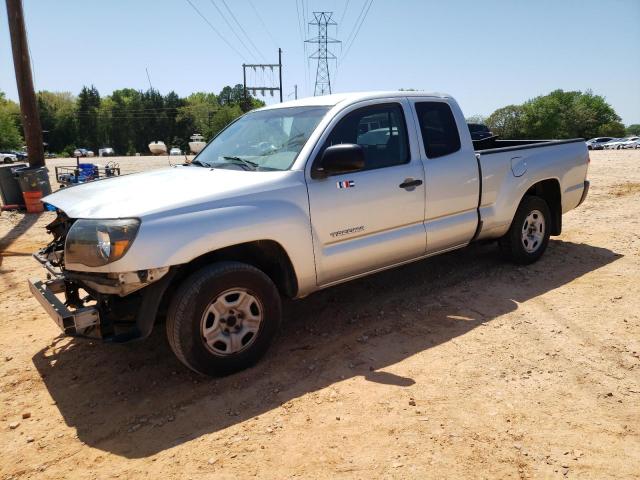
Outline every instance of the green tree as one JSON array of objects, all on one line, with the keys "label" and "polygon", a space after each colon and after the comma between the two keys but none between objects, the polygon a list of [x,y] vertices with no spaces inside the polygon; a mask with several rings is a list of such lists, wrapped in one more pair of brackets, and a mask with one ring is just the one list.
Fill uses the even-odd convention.
[{"label": "green tree", "polygon": [[59,92],[41,91],[37,93],[37,100],[40,118],[43,130],[43,136],[44,140],[48,145],[47,150],[54,152],[60,152],[68,146],[74,144],[77,136],[76,105],[76,99],[70,92]]},{"label": "green tree", "polygon": [[0,149],[15,149],[20,148],[23,144],[23,140],[18,127],[15,121],[14,116],[10,114],[8,110],[0,108]]},{"label": "green tree", "polygon": [[547,95],[537,97],[528,101],[523,105],[525,138],[590,138],[603,135],[614,135],[624,130],[619,117],[614,110],[605,100],[603,96],[595,95],[590,91],[584,92],[575,91],[567,92],[559,89],[552,92]]},{"label": "green tree", "polygon": [[243,112],[240,105],[234,104],[236,105],[229,105],[221,107],[220,108],[213,117],[210,128],[209,133],[211,137],[214,136],[235,119],[243,114]]},{"label": "green tree", "polygon": [[0,91],[0,149],[15,149],[20,148],[23,144],[23,139],[21,133],[19,110],[19,106],[14,102],[5,98],[4,92]]},{"label": "green tree", "polygon": [[620,136],[624,131],[624,127],[615,111],[602,96],[596,95],[591,92],[570,91],[568,92],[558,89],[546,95],[536,97],[526,102],[522,105],[512,105],[498,109],[487,118],[487,124],[493,132],[506,139],[522,138],[527,139],[539,139],[592,138],[598,136]]},{"label": "green tree", "polygon": [[632,135],[636,136],[640,136],[640,124],[632,124],[628,126],[625,128],[626,135],[632,136]]},{"label": "green tree", "polygon": [[173,91],[171,91],[165,96],[164,101],[165,107],[167,114],[167,129],[168,127],[167,139],[171,139],[171,146],[178,146],[183,150],[187,150],[189,137],[193,132],[190,122],[179,118],[179,109],[186,105],[186,100],[182,99]]},{"label": "green tree", "polygon": [[139,122],[145,120],[139,113],[146,113],[142,110],[142,93],[134,89],[127,88],[114,91],[110,97],[111,101],[109,105],[111,110],[110,117],[112,124],[110,131],[112,144],[110,146],[119,154],[126,154],[146,151],[146,146],[144,142],[149,143],[150,139],[143,138]]},{"label": "green tree", "polygon": [[207,139],[211,138],[212,134],[212,123],[214,115],[221,108],[217,97],[214,93],[200,92],[195,92],[185,99],[185,105],[178,108],[178,115],[176,120],[186,126],[190,126],[192,131],[189,135],[196,133],[200,133]]},{"label": "green tree", "polygon": [[86,147],[97,151],[99,144],[99,127],[98,123],[99,111],[101,100],[98,90],[92,85],[91,87],[83,87],[77,99],[77,109],[78,123],[77,134],[78,146]]},{"label": "green tree", "polygon": [[515,139],[524,137],[523,112],[522,106],[516,105],[510,105],[498,109],[491,114],[486,120],[487,125],[495,135],[499,135],[502,139]]},{"label": "green tree", "polygon": [[[114,91],[111,95],[102,97],[94,86],[84,87],[77,98],[67,92],[40,91],[37,97],[39,110],[46,141],[53,152],[71,152],[76,147],[88,147],[95,151],[104,146],[113,147],[118,154],[131,154],[137,152],[148,152],[148,144],[155,140],[162,140],[169,146],[178,146],[186,151],[190,135],[201,132],[208,139],[248,109],[264,106],[263,102],[249,95],[246,104],[242,85],[224,87],[220,95],[208,92],[197,92],[184,99],[173,91],[164,96],[154,89],[143,91],[127,88]],[[6,148],[21,146],[19,105],[5,99],[0,91],[0,111],[1,119],[0,142]]]}]

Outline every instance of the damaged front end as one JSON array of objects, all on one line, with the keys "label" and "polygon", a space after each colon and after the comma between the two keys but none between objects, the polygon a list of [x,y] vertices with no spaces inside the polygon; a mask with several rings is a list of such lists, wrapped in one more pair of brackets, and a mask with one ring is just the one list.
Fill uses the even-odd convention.
[{"label": "damaged front end", "polygon": [[53,241],[32,256],[47,270],[47,279],[43,281],[35,279],[28,280],[31,292],[66,335],[88,337],[120,342],[148,336],[152,329],[164,293],[174,273],[169,267],[130,272],[108,273],[71,271],[65,268],[65,256],[69,247],[66,243],[67,237],[76,220],[69,218],[59,210],[56,219],[47,226],[47,231],[53,235]]}]

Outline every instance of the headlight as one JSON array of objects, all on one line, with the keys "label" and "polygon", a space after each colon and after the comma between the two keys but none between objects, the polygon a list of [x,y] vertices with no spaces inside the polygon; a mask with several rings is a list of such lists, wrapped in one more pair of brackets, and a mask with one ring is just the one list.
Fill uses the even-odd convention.
[{"label": "headlight", "polygon": [[120,259],[127,252],[137,233],[140,223],[138,219],[92,220],[80,219],[74,223],[68,233],[65,244],[65,262],[70,263],[79,263],[91,267],[102,266]]}]

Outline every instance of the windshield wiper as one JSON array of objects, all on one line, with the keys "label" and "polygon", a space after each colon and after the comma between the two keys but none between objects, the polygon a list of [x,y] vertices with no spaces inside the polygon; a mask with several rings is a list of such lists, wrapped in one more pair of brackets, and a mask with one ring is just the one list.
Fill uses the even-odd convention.
[{"label": "windshield wiper", "polygon": [[235,156],[222,156],[223,159],[233,161],[245,166],[250,170],[256,170],[259,166],[259,164],[255,162]]},{"label": "windshield wiper", "polygon": [[204,163],[199,160],[194,160],[190,163],[193,165],[198,165],[200,166],[209,168],[213,168],[210,164]]}]

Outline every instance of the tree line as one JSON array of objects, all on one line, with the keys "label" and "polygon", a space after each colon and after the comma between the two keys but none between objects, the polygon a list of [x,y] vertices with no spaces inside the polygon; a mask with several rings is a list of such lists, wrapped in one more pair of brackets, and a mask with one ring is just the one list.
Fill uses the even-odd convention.
[{"label": "tree line", "polygon": [[536,97],[527,101],[520,105],[509,105],[498,109],[486,118],[472,117],[477,122],[486,124],[494,133],[504,139],[552,139],[583,138],[588,139],[601,136],[620,137],[640,134],[640,125],[636,124],[625,127],[614,109],[606,102],[605,98],[592,92],[566,91],[559,89],[545,95]]},{"label": "tree line", "polygon": [[[48,151],[69,156],[77,146],[95,150],[104,146],[110,146],[120,155],[148,152],[148,145],[151,141],[162,140],[170,147],[177,146],[184,150],[188,148],[189,137],[194,133],[200,133],[209,139],[241,114],[265,103],[249,95],[245,101],[242,84],[224,87],[219,93],[196,92],[183,99],[173,91],[164,96],[154,89],[143,91],[128,88],[116,90],[107,96],[102,96],[94,86],[84,87],[77,97],[67,92],[40,91],[37,95],[39,109],[45,140],[48,144]],[[505,139],[590,138],[601,136],[621,137],[625,135],[640,135],[640,124],[624,127],[614,109],[601,96],[588,92],[555,90],[547,95],[539,96],[518,105],[509,105],[498,109],[487,117],[476,116],[466,119],[477,123],[486,123],[494,133]],[[18,149],[23,145],[19,106],[0,91],[0,149]]]},{"label": "tree line", "polygon": [[[239,84],[232,87],[227,85],[217,94],[209,92],[196,92],[184,98],[172,91],[164,96],[154,89],[143,91],[127,88],[113,91],[110,95],[102,96],[94,86],[83,87],[77,97],[68,92],[39,91],[37,95],[40,118],[48,151],[68,155],[76,148],[81,147],[90,149],[97,153],[98,149],[105,146],[113,147],[118,155],[148,153],[148,145],[151,141],[162,140],[170,147],[177,146],[184,150],[188,148],[189,137],[196,132],[209,139],[233,120],[248,110],[262,106],[264,102],[249,95],[245,99],[243,86]],[[19,148],[23,145],[21,124],[18,104],[7,99],[0,91],[0,148]]]}]

